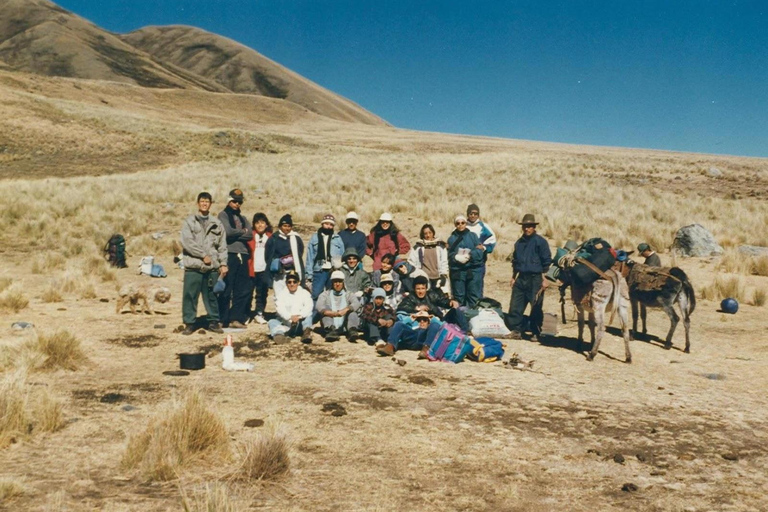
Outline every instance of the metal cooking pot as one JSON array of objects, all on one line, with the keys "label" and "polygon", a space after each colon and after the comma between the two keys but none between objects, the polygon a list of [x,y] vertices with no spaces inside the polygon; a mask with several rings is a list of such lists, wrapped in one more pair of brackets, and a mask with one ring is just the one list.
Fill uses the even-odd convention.
[{"label": "metal cooking pot", "polygon": [[187,370],[197,370],[205,368],[205,362],[206,352],[199,352],[197,353],[181,353],[176,355],[179,357],[180,363],[180,368]]}]

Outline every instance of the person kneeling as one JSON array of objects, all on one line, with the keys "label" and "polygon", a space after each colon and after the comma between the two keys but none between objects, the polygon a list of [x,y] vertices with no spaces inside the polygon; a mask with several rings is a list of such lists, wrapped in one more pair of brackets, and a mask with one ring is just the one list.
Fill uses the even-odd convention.
[{"label": "person kneeling", "polygon": [[275,300],[277,315],[276,319],[269,320],[268,324],[270,335],[277,344],[287,343],[289,337],[301,336],[302,343],[311,343],[312,339],[313,309],[313,303],[311,295],[307,290],[299,286],[300,278],[296,272],[289,272],[285,278],[286,289],[276,295]]},{"label": "person kneeling", "polygon": [[345,289],[345,274],[338,270],[331,273],[331,289],[323,291],[318,297],[316,308],[321,317],[321,323],[325,331],[325,341],[330,342],[338,341],[342,333],[346,332],[347,337],[350,342],[355,342],[360,335],[358,328],[360,321],[357,312],[360,308],[360,303],[355,295]]},{"label": "person kneeling", "polygon": [[396,319],[396,315],[392,307],[385,302],[386,298],[386,293],[383,288],[376,288],[372,291],[371,298],[371,302],[365,305],[362,312],[363,329],[366,339],[369,344],[374,344],[378,348],[387,344],[384,340],[388,338],[390,328],[394,325]]},{"label": "person kneeling", "polygon": [[405,349],[410,350],[419,350],[418,359],[426,359],[431,343],[435,338],[443,322],[438,321],[432,322],[433,316],[425,310],[419,310],[417,313],[410,315],[411,322],[400,320],[396,322],[390,331],[387,344],[381,346],[376,349],[378,354],[385,356],[393,356],[396,351]]}]

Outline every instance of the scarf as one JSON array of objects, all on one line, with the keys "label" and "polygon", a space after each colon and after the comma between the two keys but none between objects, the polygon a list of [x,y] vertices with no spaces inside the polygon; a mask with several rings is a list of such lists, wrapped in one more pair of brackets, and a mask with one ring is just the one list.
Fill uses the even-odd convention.
[{"label": "scarf", "polygon": [[330,249],[333,232],[333,228],[329,229],[320,228],[317,232],[318,240],[318,249],[315,261],[331,261],[331,253]]},{"label": "scarf", "polygon": [[239,211],[232,209],[228,204],[224,210],[228,217],[229,223],[232,228],[239,229],[244,229],[246,225],[245,218],[241,215]]},{"label": "scarf", "polygon": [[281,230],[277,236],[290,241],[291,253],[294,263],[294,268],[298,275],[300,280],[303,279],[303,274],[301,266],[301,261],[298,249],[297,239],[298,237],[293,231],[289,232],[286,236]]},{"label": "scarf", "polygon": [[393,228],[395,224],[390,224],[390,227],[386,230],[381,228],[380,224],[377,224],[374,228],[374,254],[378,252],[379,242],[380,238],[387,236],[391,237],[395,246],[399,249],[397,239],[397,235],[398,231]]},{"label": "scarf", "polygon": [[[334,291],[330,294],[331,310],[334,311],[339,311],[347,307],[346,290],[344,289],[339,293]],[[342,327],[345,321],[345,317],[333,317],[333,324],[337,329]]]}]

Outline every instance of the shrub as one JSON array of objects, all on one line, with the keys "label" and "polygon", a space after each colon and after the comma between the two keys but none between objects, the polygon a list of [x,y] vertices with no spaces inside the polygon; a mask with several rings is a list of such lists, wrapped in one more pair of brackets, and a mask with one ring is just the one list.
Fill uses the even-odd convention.
[{"label": "shrub", "polygon": [[239,448],[241,463],[234,477],[247,480],[273,480],[285,475],[290,468],[289,444],[285,434],[280,428],[269,428],[255,438],[242,443]]},{"label": "shrub", "polygon": [[27,307],[30,301],[24,296],[22,292],[16,289],[10,288],[0,294],[0,309],[10,310],[15,313]]},{"label": "shrub", "polygon": [[730,297],[740,301],[744,300],[745,294],[745,287],[740,276],[726,277],[728,276],[717,275],[711,284],[702,288],[702,298],[715,301]]},{"label": "shrub", "polygon": [[751,272],[753,261],[751,256],[740,252],[734,249],[727,249],[720,260],[719,264],[717,266],[718,269],[729,273],[733,273],[745,275],[749,275]]},{"label": "shrub", "polygon": [[78,369],[81,365],[87,362],[87,357],[82,349],[80,340],[66,330],[60,330],[50,335],[43,335],[39,336],[35,347],[40,351],[45,358],[40,366],[42,369],[51,370],[61,368],[74,371]]},{"label": "shrub", "polygon": [[764,276],[768,277],[768,256],[763,256],[756,258],[753,262],[752,269],[752,273],[759,276]]},{"label": "shrub", "polygon": [[241,510],[234,502],[230,496],[231,492],[227,484],[215,483],[213,484],[206,484],[205,489],[191,498],[187,494],[182,487],[181,491],[182,505],[182,510],[186,512],[236,512]]},{"label": "shrub", "polygon": [[25,367],[6,375],[0,385],[0,448],[4,448],[13,442],[19,437],[28,434],[31,429],[31,423],[27,412],[28,394],[26,387],[26,377],[27,373]]},{"label": "shrub", "polygon": [[26,487],[23,479],[8,477],[2,477],[0,480],[0,504],[4,504],[11,501],[15,498],[22,496],[26,493]]},{"label": "shrub", "polygon": [[63,298],[59,290],[59,289],[55,283],[51,283],[46,289],[41,296],[42,301],[46,303],[55,303],[62,302]]},{"label": "shrub", "polygon": [[765,289],[760,288],[756,288],[753,293],[752,305],[756,306],[761,307],[766,304],[768,298],[768,294]]},{"label": "shrub", "polygon": [[201,394],[193,391],[183,403],[176,404],[166,414],[161,414],[150,422],[145,431],[130,440],[122,461],[123,467],[136,468],[149,480],[169,480],[177,476],[182,467],[192,461],[202,458],[221,458],[229,456],[229,439],[224,425],[217,415],[205,408]]},{"label": "shrub", "polygon": [[47,392],[43,392],[38,395],[33,411],[34,421],[34,427],[35,431],[50,432],[55,432],[62,429],[65,424],[63,416],[63,404],[58,400],[53,397]]},{"label": "shrub", "polygon": [[0,292],[2,292],[9,288],[13,282],[13,279],[5,277],[1,278],[0,279]]}]

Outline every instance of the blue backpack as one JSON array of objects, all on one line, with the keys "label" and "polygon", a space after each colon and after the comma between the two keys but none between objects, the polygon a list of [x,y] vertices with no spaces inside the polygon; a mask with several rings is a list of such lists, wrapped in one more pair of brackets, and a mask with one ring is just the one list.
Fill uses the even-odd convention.
[{"label": "blue backpack", "polygon": [[478,362],[494,362],[502,359],[504,354],[504,345],[499,341],[493,338],[487,337],[480,337],[476,338],[470,338],[470,344],[472,349],[467,356],[470,360]]},{"label": "blue backpack", "polygon": [[460,363],[472,349],[469,339],[458,326],[445,322],[438,331],[434,340],[432,340],[428,354],[428,359],[432,361],[444,361],[454,363]]}]

